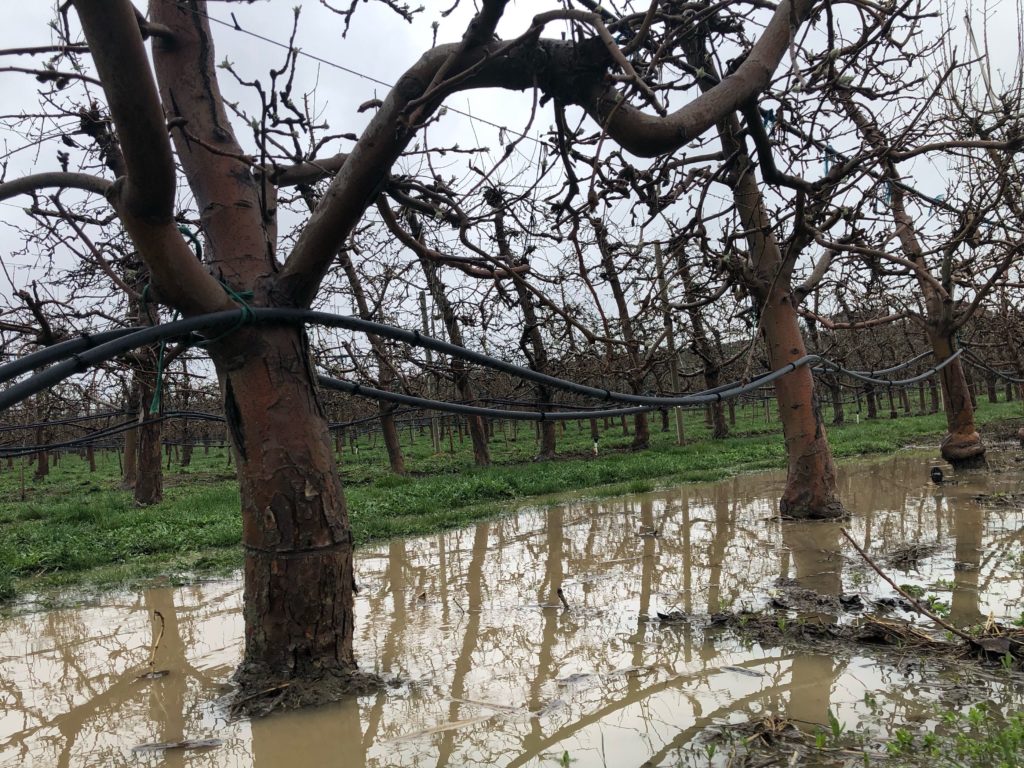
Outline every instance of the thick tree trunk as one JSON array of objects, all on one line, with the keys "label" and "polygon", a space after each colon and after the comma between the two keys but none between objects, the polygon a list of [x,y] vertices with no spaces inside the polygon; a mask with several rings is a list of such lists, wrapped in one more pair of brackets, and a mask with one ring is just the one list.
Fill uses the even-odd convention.
[{"label": "thick tree trunk", "polygon": [[353,590],[352,538],[343,492],[333,457],[326,417],[316,392],[301,332],[293,328],[274,328],[253,332],[242,331],[232,337],[231,352],[213,352],[223,388],[224,403],[240,484],[243,521],[245,650],[237,676],[245,689],[257,691],[288,682],[288,704],[305,704],[303,683],[315,680],[321,693],[324,685],[336,685],[339,692],[350,688],[356,665],[353,649]]},{"label": "thick tree trunk", "polygon": [[406,471],[403,454],[401,449],[399,432],[393,414],[394,408],[393,404],[381,402],[378,405],[383,439],[389,459],[389,463],[392,473],[399,475],[405,475]]},{"label": "thick tree trunk", "polygon": [[133,495],[135,503],[141,506],[152,505],[162,500],[162,473],[161,448],[162,424],[156,415],[146,414],[146,418],[138,429],[138,472]]},{"label": "thick tree trunk", "polygon": [[[755,298],[770,368],[777,369],[807,354],[792,293],[790,288],[793,258],[784,259],[773,230],[736,115],[731,113],[717,124],[720,143],[726,156],[732,158],[728,181],[748,246],[747,262],[741,276]],[[804,366],[774,382],[774,388],[788,456],[787,482],[780,501],[780,511],[784,516],[803,519],[835,518],[846,514],[837,495],[835,469],[809,366]],[[689,64],[717,76],[715,61],[706,50],[706,42],[695,35],[683,44]],[[711,88],[710,78],[698,78],[702,91]]]},{"label": "thick tree trunk", "polygon": [[639,413],[634,416],[634,430],[633,439],[630,447],[634,450],[644,450],[650,447],[650,436],[649,419],[647,413]]},{"label": "thick tree trunk", "polygon": [[[948,432],[941,445],[941,455],[956,468],[967,468],[985,465],[985,447],[976,428],[974,418],[974,408],[961,359],[956,358],[938,372],[942,388]],[[928,330],[936,361],[940,363],[948,359],[955,351],[954,343],[950,335]]]},{"label": "thick tree trunk", "polygon": [[[787,449],[788,463],[787,481],[780,503],[780,511],[785,517],[820,519],[841,517],[844,510],[837,496],[835,469],[814,387],[813,376],[809,366],[805,366],[776,381],[775,393]],[[762,309],[762,329],[771,369],[778,369],[806,354],[797,314],[791,294],[777,287],[769,296]]]}]

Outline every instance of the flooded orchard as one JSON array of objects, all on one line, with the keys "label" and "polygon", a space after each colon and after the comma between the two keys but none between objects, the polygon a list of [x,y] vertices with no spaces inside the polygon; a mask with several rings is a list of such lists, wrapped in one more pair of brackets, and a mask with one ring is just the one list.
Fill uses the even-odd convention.
[{"label": "flooded orchard", "polygon": [[[627,497],[575,500],[425,538],[390,541],[358,552],[357,653],[361,665],[390,681],[384,691],[342,703],[250,721],[231,717],[223,701],[242,643],[241,587],[232,581],[106,595],[74,609],[28,612],[0,621],[2,701],[0,755],[1,766],[442,766],[656,766],[727,764],[730,754],[719,738],[760,722],[805,730],[839,727],[880,740],[902,723],[928,723],[938,705],[949,708],[984,700],[1016,709],[1022,699],[1019,672],[910,654],[901,656],[864,646],[823,650],[768,644],[710,620],[714,614],[767,609],[776,622],[857,622],[857,614],[829,615],[836,597],[858,595],[872,613],[875,599],[897,597],[841,536],[842,525],[884,570],[959,627],[1021,616],[1024,517],[1021,474],[1008,456],[1003,471],[959,475],[938,486],[929,479],[930,458],[923,453],[841,467],[841,495],[854,516],[845,523],[781,523],[774,514],[783,474],[748,474],[715,484],[682,486]],[[810,766],[851,756],[802,756]],[[808,612],[798,596],[815,595],[821,610]]]}]

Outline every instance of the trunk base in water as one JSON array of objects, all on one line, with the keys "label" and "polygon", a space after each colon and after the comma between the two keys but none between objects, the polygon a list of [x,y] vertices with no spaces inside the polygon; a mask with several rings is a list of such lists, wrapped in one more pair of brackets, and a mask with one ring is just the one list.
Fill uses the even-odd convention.
[{"label": "trunk base in water", "polygon": [[785,495],[780,503],[780,514],[783,519],[792,520],[835,520],[848,517],[848,512],[837,498],[822,501],[802,498],[788,499]]},{"label": "trunk base in water", "polygon": [[243,667],[234,675],[237,687],[228,704],[231,717],[261,717],[278,710],[292,709],[329,704],[353,696],[365,695],[377,692],[384,686],[384,682],[379,676],[356,669],[346,670],[340,669],[323,672],[315,677],[305,677],[282,681],[264,676]]},{"label": "trunk base in water", "polygon": [[960,469],[982,468],[988,465],[985,456],[986,448],[978,433],[974,431],[968,434],[950,433],[943,441],[941,447],[941,456],[955,468]]}]

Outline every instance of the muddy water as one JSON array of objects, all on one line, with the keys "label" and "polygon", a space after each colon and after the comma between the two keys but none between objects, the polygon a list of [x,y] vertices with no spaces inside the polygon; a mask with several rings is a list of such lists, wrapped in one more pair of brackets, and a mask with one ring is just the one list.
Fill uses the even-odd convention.
[{"label": "muddy water", "polygon": [[[25,614],[0,623],[0,766],[371,766],[533,766],[557,764],[567,756],[573,767],[708,764],[699,736],[730,723],[775,713],[805,724],[825,724],[830,709],[849,727],[872,720],[875,728],[928,716],[926,707],[956,683],[910,664],[896,668],[864,656],[823,656],[768,648],[702,629],[701,622],[668,626],[646,620],[660,610],[704,614],[742,606],[761,607],[787,579],[822,593],[892,594],[841,539],[838,525],[781,523],[772,516],[783,475],[766,473],[622,498],[571,502],[432,537],[395,541],[360,551],[357,650],[362,666],[397,681],[387,692],[312,711],[276,715],[256,722],[230,720],[218,699],[241,652],[240,586],[229,581],[106,596],[93,606]],[[1020,616],[1023,513],[1020,504],[979,505],[975,494],[1024,492],[1016,467],[939,486],[929,483],[929,457],[908,455],[880,462],[847,465],[841,473],[842,496],[855,515],[848,525],[856,539],[881,560],[905,549],[892,571],[900,581],[920,585],[950,605],[954,621],[968,625],[989,616]],[[184,739],[218,739],[220,743],[204,751],[132,751],[135,746]],[[156,631],[154,610],[165,618],[153,668],[168,675],[142,681]],[[992,698],[1013,697],[1013,692],[993,682]],[[560,585],[572,610],[563,611],[555,592]],[[865,710],[865,693],[876,699],[871,718]]]}]

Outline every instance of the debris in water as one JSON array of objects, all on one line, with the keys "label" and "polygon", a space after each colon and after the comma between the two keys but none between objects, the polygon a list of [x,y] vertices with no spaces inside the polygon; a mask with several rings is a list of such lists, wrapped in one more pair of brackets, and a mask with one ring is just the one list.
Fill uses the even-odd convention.
[{"label": "debris in water", "polygon": [[138,745],[132,748],[132,752],[153,752],[173,750],[206,750],[215,748],[220,746],[225,742],[221,739],[215,738],[209,738],[207,739],[192,739],[173,742],[147,743]]},{"label": "debris in water", "polygon": [[382,744],[401,742],[415,739],[425,736],[459,729],[484,722],[493,718],[496,715],[488,714],[444,723],[384,741],[378,742]]},{"label": "debris in water", "polygon": [[677,623],[684,622],[689,620],[689,616],[685,613],[681,611],[674,611],[666,613],[657,612],[658,619],[663,622],[668,623]]},{"label": "debris in water", "polygon": [[556,591],[557,596],[561,602],[564,608],[564,610],[568,611],[570,610],[570,606],[567,600],[561,587],[558,587]]}]

